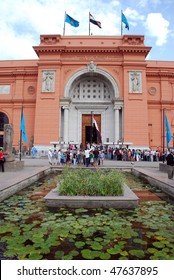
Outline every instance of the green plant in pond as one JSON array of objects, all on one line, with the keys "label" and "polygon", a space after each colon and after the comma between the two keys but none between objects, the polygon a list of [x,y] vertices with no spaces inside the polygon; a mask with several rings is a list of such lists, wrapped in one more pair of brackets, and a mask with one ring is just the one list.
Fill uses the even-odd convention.
[{"label": "green plant in pond", "polygon": [[123,195],[123,191],[124,177],[122,173],[116,170],[113,170],[108,172],[101,170],[96,170],[96,171],[79,169],[71,170],[73,169],[66,168],[62,174],[58,183],[58,190],[60,195],[66,195],[75,196],[79,195],[84,196],[99,196],[97,195],[104,196],[111,195],[116,196]]},{"label": "green plant in pond", "polygon": [[[123,260],[126,259],[160,259],[167,260],[174,259],[174,231],[173,206],[169,204],[163,204],[154,201],[143,203],[137,208],[133,210],[115,209],[92,209],[90,210],[81,208],[72,210],[64,208],[51,210],[45,208],[44,199],[40,198],[33,200],[35,189],[33,186],[4,201],[0,206],[1,221],[0,232],[0,257],[7,259],[34,259],[55,259],[66,260],[77,259],[96,259],[100,260],[115,259]],[[57,177],[45,182],[43,186],[39,185],[39,192],[48,190],[49,184],[53,189],[56,185]],[[20,208],[20,202],[22,198],[24,202],[24,208]]]}]

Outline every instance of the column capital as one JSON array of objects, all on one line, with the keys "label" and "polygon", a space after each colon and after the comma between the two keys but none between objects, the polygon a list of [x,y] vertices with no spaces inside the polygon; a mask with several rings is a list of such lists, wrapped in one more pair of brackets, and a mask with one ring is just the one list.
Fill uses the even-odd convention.
[{"label": "column capital", "polygon": [[69,108],[70,110],[69,105],[64,105],[63,104],[62,109],[67,110],[69,110]]},{"label": "column capital", "polygon": [[114,105],[114,110],[121,110],[122,108],[122,106],[118,105]]}]

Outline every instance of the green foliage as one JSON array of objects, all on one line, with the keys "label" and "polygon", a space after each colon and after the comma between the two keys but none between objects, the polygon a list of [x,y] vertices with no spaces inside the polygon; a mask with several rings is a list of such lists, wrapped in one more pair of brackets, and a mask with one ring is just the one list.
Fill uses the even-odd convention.
[{"label": "green foliage", "polygon": [[123,191],[124,177],[122,173],[116,170],[113,170],[108,172],[101,170],[92,171],[94,170],[73,169],[66,168],[63,173],[58,184],[59,194],[61,195],[78,196],[119,196],[123,195]]},{"label": "green foliage", "polygon": [[[174,260],[174,223],[173,214],[174,206],[167,203],[163,203],[156,201],[141,202],[140,206],[133,210],[119,209],[83,209],[85,208],[73,209],[62,208],[60,209],[49,209],[45,207],[44,199],[40,198],[32,200],[33,195],[36,191],[43,191],[45,196],[45,189],[55,188],[58,178],[53,177],[51,181],[46,178],[44,184],[36,187],[30,187],[11,197],[0,204],[1,223],[0,232],[1,258],[6,259],[31,260],[69,260],[73,259],[116,260],[137,260],[141,259],[148,260]],[[19,207],[21,199],[24,203],[24,208]],[[54,186],[52,180],[55,180]]]}]

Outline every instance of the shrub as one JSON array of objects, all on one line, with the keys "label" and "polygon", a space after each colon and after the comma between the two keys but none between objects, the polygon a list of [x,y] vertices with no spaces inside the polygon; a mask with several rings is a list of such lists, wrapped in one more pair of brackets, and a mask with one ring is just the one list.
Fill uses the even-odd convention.
[{"label": "shrub", "polygon": [[109,171],[97,170],[93,171],[88,169],[75,169],[65,168],[60,178],[58,185],[60,195],[79,196],[118,196],[123,195],[123,191],[124,177],[122,173],[116,170]]}]

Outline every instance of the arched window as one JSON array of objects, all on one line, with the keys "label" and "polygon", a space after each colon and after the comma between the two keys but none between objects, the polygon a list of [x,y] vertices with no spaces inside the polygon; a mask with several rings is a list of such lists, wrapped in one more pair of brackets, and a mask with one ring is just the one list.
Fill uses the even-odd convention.
[{"label": "arched window", "polygon": [[6,114],[2,112],[0,112],[0,131],[3,131],[4,129],[4,124],[8,124],[9,122],[9,120]]}]

